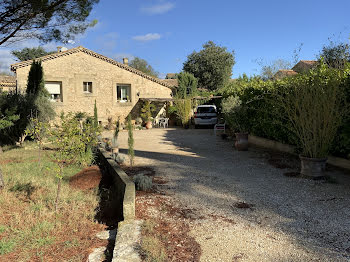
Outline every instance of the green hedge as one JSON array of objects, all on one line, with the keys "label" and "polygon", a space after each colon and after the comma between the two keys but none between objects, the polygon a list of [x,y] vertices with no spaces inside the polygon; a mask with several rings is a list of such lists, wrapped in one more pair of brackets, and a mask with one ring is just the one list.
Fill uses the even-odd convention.
[{"label": "green hedge", "polygon": [[[280,116],[283,115],[279,106],[277,106],[273,98],[275,92],[289,92],[292,81],[298,81],[298,77],[301,81],[302,76],[298,76],[291,78],[285,78],[281,80],[275,80],[264,81],[259,77],[255,77],[249,78],[244,75],[224,88],[221,92],[224,98],[231,96],[239,96],[243,104],[246,104],[248,109],[248,116],[246,120],[251,134],[280,142],[295,145],[300,148],[297,137],[290,131],[290,124],[288,120]],[[330,154],[350,159],[350,113],[345,118],[343,123],[340,127],[331,147]],[[339,75],[342,84],[344,85],[339,88],[344,88],[346,91],[348,106],[350,103],[350,70],[346,71]],[[235,127],[230,127],[234,129]]]}]

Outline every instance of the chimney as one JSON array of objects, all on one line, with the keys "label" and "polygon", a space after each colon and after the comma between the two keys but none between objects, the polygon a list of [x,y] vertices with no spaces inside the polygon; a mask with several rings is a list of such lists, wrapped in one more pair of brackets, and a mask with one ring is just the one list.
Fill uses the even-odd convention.
[{"label": "chimney", "polygon": [[123,58],[123,63],[124,65],[128,65],[128,58]]},{"label": "chimney", "polygon": [[57,52],[61,52],[69,50],[65,47],[59,46],[57,48]]}]

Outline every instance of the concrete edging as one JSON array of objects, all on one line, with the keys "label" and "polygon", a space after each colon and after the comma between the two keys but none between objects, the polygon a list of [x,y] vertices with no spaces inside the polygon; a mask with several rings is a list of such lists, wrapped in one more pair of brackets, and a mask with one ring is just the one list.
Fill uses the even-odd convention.
[{"label": "concrete edging", "polygon": [[[285,144],[272,140],[252,135],[249,135],[248,140],[249,143],[254,145],[263,147],[271,149],[278,151],[292,154],[296,155],[295,151],[296,147],[291,145]],[[350,160],[345,159],[343,158],[332,156],[328,156],[328,158],[327,163],[338,167],[350,170]]]}]

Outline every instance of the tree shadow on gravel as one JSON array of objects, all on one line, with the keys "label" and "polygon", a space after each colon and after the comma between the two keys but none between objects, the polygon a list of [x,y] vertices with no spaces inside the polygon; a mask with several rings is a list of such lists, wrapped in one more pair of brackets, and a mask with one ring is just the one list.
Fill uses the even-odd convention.
[{"label": "tree shadow on gravel", "polygon": [[[350,212],[350,178],[349,172],[337,169],[331,168],[329,174],[339,180],[339,184],[332,184],[286,176],[282,173],[296,171],[295,160],[289,161],[285,155],[282,161],[272,154],[274,160],[270,162],[266,155],[266,150],[252,147],[246,152],[239,152],[234,149],[232,141],[223,140],[219,137],[214,137],[211,130],[167,130],[159,144],[172,144],[177,148],[170,153],[162,152],[152,152],[150,148],[146,150],[135,150],[135,155],[139,157],[153,159],[160,161],[164,170],[160,169],[166,179],[166,173],[170,170],[176,174],[175,186],[168,188],[175,190],[177,194],[188,195],[213,209],[236,215],[258,226],[272,224],[276,229],[295,236],[300,247],[304,247],[316,254],[322,250],[334,258],[332,254],[337,253],[345,259],[350,259],[350,234],[347,216]],[[236,208],[234,202],[229,203],[227,198],[223,196],[228,196],[255,207],[244,209]],[[271,214],[266,217],[260,216],[263,214]],[[182,150],[184,154],[177,153]],[[120,151],[126,153],[126,149]]]}]

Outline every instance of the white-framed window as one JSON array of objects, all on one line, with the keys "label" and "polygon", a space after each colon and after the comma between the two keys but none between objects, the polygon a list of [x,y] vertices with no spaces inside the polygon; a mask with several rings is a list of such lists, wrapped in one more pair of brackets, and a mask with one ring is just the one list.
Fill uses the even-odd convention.
[{"label": "white-framed window", "polygon": [[92,93],[92,82],[83,82],[83,92],[86,93]]},{"label": "white-framed window", "polygon": [[131,85],[125,84],[117,84],[117,101],[122,102],[126,102],[131,101]]},{"label": "white-framed window", "polygon": [[53,102],[63,102],[62,93],[62,82],[45,82],[45,87],[49,93],[50,95],[50,100]]}]

